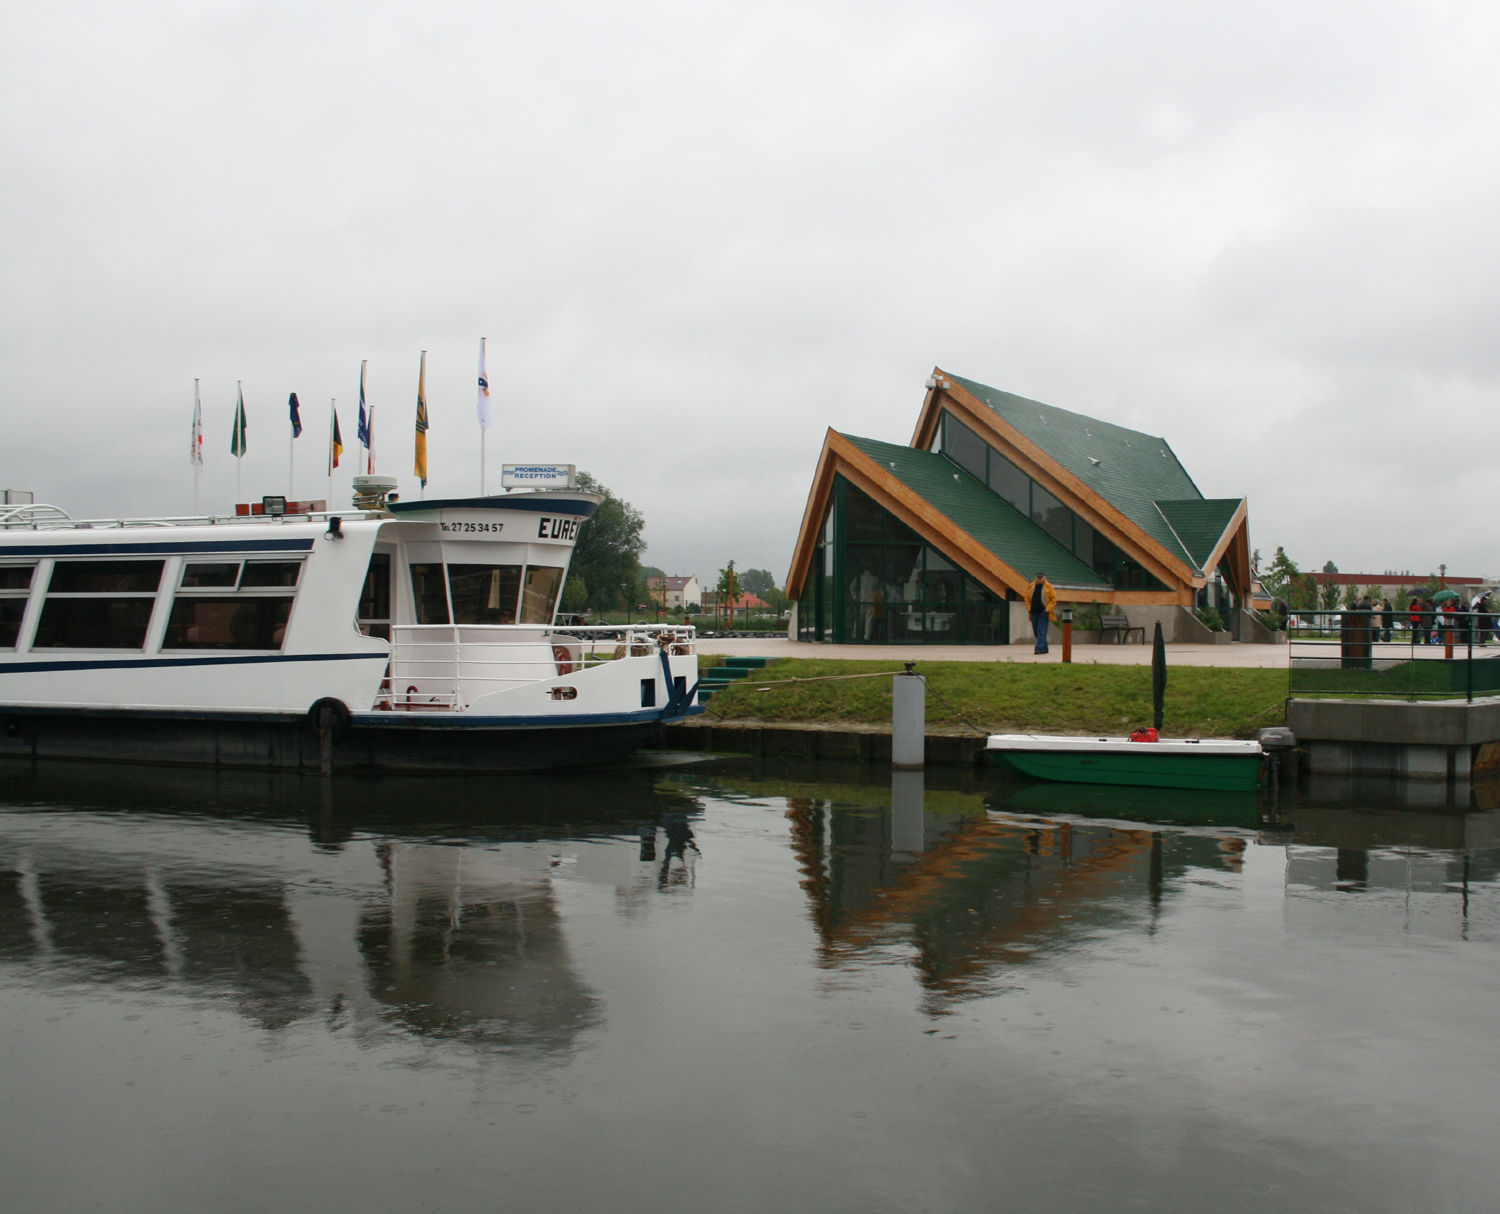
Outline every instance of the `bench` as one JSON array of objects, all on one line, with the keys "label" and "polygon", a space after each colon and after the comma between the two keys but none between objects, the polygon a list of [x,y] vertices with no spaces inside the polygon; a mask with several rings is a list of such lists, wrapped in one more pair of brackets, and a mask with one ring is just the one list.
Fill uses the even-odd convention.
[{"label": "bench", "polygon": [[1106,633],[1113,632],[1120,634],[1120,639],[1115,643],[1126,643],[1131,633],[1140,633],[1141,645],[1145,644],[1145,627],[1132,627],[1126,614],[1101,614],[1100,642],[1102,643]]}]

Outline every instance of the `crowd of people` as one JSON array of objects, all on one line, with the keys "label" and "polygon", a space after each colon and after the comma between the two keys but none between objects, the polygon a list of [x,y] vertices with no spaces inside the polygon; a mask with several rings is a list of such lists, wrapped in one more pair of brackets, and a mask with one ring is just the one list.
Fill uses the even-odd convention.
[{"label": "crowd of people", "polygon": [[[1500,621],[1497,617],[1497,606],[1486,592],[1466,601],[1458,594],[1440,601],[1414,597],[1405,611],[1398,611],[1389,598],[1376,601],[1366,594],[1345,611],[1369,612],[1372,640],[1390,642],[1396,632],[1408,631],[1414,644],[1469,644],[1471,631],[1473,644],[1484,644],[1491,640],[1500,641]],[[1293,628],[1313,622],[1292,616],[1290,622]]]}]

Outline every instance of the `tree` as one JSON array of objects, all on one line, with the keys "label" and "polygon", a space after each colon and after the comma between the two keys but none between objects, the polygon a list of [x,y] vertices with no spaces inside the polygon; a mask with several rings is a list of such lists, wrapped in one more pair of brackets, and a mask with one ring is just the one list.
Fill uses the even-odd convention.
[{"label": "tree", "polygon": [[562,610],[571,613],[577,613],[583,611],[587,604],[588,595],[585,580],[571,569],[562,595]]},{"label": "tree", "polygon": [[738,587],[745,592],[769,601],[771,595],[776,589],[776,582],[773,574],[764,569],[748,569],[738,573],[736,579]]},{"label": "tree", "polygon": [[663,569],[653,566],[643,566],[641,568],[641,575],[646,578],[664,578],[666,575]]},{"label": "tree", "polygon": [[575,546],[570,573],[578,577],[585,588],[587,607],[597,610],[629,609],[648,600],[639,557],[647,546],[642,534],[645,521],[643,515],[628,503],[620,499],[588,473],[580,472],[576,481],[580,490],[601,494],[604,498],[593,517],[582,523]]},{"label": "tree", "polygon": [[1330,580],[1322,584],[1320,596],[1320,606],[1325,610],[1333,610],[1338,607],[1340,598],[1340,588],[1336,581]]},{"label": "tree", "polygon": [[1274,598],[1282,598],[1291,604],[1295,585],[1300,573],[1298,565],[1287,555],[1282,547],[1278,546],[1269,567],[1261,573],[1260,578],[1263,588]]},{"label": "tree", "polygon": [[1335,563],[1331,559],[1325,563],[1322,572],[1329,574],[1337,574],[1339,571]]}]

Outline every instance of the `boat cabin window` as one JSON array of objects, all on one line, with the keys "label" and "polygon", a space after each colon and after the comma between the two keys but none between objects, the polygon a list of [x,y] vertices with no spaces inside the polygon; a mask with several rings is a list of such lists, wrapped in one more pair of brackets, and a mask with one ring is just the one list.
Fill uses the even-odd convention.
[{"label": "boat cabin window", "polygon": [[412,564],[410,568],[415,606],[416,623],[421,624],[446,624],[450,622],[443,568],[442,564]]},{"label": "boat cabin window", "polygon": [[557,599],[561,587],[563,571],[562,567],[529,566],[526,571],[520,622],[524,624],[548,624],[552,622]]},{"label": "boat cabin window", "polygon": [[282,647],[300,573],[303,561],[247,561],[186,562],[172,606],[162,646],[163,650],[278,650]]},{"label": "boat cabin window", "polygon": [[551,624],[565,571],[560,567],[535,566],[524,569],[521,565],[411,564],[410,569],[418,624],[461,624],[482,625]]},{"label": "boat cabin window", "polygon": [[164,564],[162,560],[129,561],[60,559],[54,565],[33,648],[142,649],[145,641]]},{"label": "boat cabin window", "polygon": [[358,626],[362,634],[389,640],[391,617],[391,570],[392,558],[389,553],[376,552],[372,555],[360,599],[358,614]]},{"label": "boat cabin window", "polygon": [[488,566],[448,564],[447,568],[455,624],[509,625],[517,622],[517,602],[521,584],[521,566]]},{"label": "boat cabin window", "polygon": [[29,593],[35,565],[0,565],[0,648],[15,648]]}]

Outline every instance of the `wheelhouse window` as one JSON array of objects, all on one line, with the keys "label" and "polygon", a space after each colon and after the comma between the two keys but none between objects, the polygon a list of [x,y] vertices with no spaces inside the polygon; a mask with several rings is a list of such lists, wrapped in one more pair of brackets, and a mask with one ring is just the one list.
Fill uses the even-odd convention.
[{"label": "wheelhouse window", "polygon": [[0,648],[12,648],[16,646],[35,568],[33,564],[21,565],[0,565]]},{"label": "wheelhouse window", "polygon": [[58,560],[54,565],[33,648],[143,649],[165,561]]},{"label": "wheelhouse window", "polygon": [[302,561],[244,561],[185,562],[174,599],[162,647],[166,650],[233,650],[276,651],[282,648],[302,565]]},{"label": "wheelhouse window", "polygon": [[413,563],[410,568],[415,609],[416,623],[426,625],[450,623],[446,584],[443,564]]},{"label": "wheelhouse window", "polygon": [[516,623],[522,570],[520,566],[489,566],[449,564],[447,568],[455,624],[507,625]]},{"label": "wheelhouse window", "polygon": [[528,566],[525,575],[520,622],[524,624],[551,624],[557,599],[562,584],[563,569],[559,567]]}]

